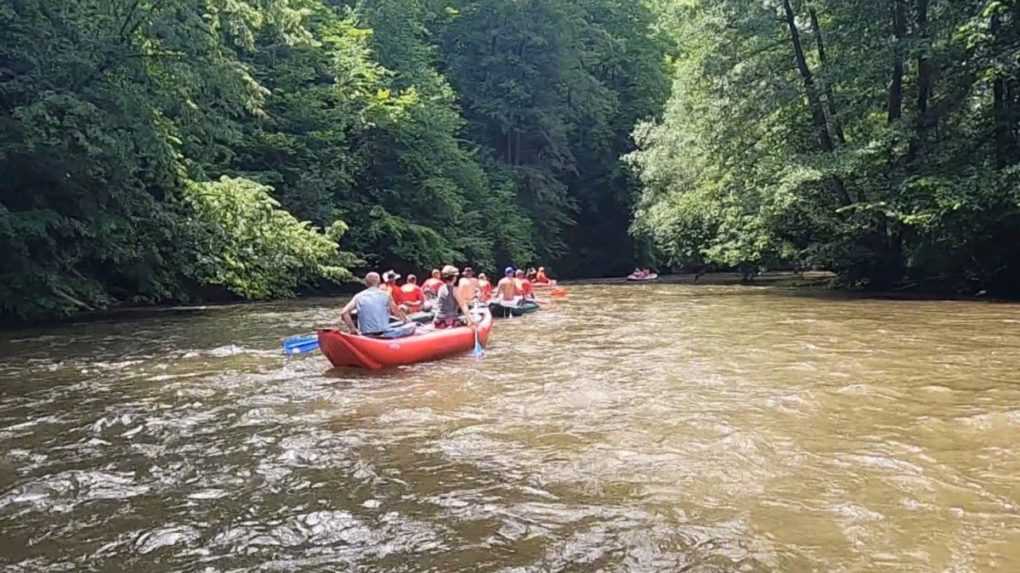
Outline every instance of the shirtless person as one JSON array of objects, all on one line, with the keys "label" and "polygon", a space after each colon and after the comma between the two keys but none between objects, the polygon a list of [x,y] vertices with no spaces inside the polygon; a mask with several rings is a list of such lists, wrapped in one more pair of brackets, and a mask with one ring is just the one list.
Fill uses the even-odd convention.
[{"label": "shirtless person", "polygon": [[465,267],[458,285],[459,295],[461,299],[467,301],[469,304],[475,301],[480,296],[479,289],[480,291],[479,281],[474,275],[474,270],[470,267]]},{"label": "shirtless person", "polygon": [[514,306],[516,302],[514,274],[514,267],[506,267],[504,277],[498,283],[496,289],[498,294],[499,302],[505,306]]}]

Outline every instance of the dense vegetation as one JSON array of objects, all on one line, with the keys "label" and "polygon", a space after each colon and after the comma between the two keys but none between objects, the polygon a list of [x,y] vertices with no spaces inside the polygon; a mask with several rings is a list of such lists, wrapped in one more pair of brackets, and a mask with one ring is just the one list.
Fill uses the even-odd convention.
[{"label": "dense vegetation", "polygon": [[382,266],[408,270],[450,262],[492,269],[507,263],[552,265],[560,275],[623,274],[637,259],[662,265],[753,269],[778,266],[820,266],[837,270],[846,283],[879,288],[917,286],[1014,293],[1020,288],[1020,1],[922,0],[205,0],[5,0],[0,11],[0,317],[56,316],[119,302],[167,302],[219,297],[269,298],[348,279],[353,269]]},{"label": "dense vegetation", "polygon": [[626,0],[184,0],[7,0],[0,8],[0,315],[28,318],[101,308],[115,302],[183,301],[224,295],[263,299],[346,278],[365,265],[416,269],[446,261],[491,268],[504,264],[557,263],[562,272],[620,272],[630,264],[633,250],[628,232],[633,181],[619,158],[633,149],[628,135],[638,121],[655,116],[669,93],[662,45],[650,34],[651,12]]},{"label": "dense vegetation", "polygon": [[676,264],[756,267],[781,264],[816,265],[838,271],[845,283],[874,288],[915,288],[1020,294],[1020,2],[1013,0],[956,1],[942,0],[677,0],[661,3],[661,28],[676,44],[674,87],[663,118],[638,129],[641,150],[630,157],[645,185],[633,229],[656,242],[665,258]]}]

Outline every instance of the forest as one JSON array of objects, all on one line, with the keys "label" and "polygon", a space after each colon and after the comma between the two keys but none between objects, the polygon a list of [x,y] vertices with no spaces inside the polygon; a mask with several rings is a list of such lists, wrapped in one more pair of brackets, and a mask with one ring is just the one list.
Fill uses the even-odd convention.
[{"label": "forest", "polygon": [[658,26],[672,42],[672,93],[660,119],[642,123],[633,134],[640,149],[627,157],[642,181],[632,231],[650,239],[665,261],[687,266],[821,268],[837,272],[843,287],[1010,296],[1020,295],[1020,125],[1020,2],[1013,0],[952,1],[944,0],[664,0],[658,4]]},{"label": "forest", "polygon": [[846,287],[1016,295],[1020,289],[1020,2],[1007,0],[359,0],[2,0],[0,15],[0,318],[16,320],[56,317],[118,305],[283,297],[345,283],[366,267],[417,270],[448,262],[492,270],[507,265],[545,264],[561,277],[621,276],[639,263],[666,269],[831,269]]}]

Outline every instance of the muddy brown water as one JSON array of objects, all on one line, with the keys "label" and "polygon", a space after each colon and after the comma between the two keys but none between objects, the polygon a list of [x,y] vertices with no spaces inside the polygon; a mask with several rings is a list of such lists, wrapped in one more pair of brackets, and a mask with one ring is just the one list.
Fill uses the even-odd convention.
[{"label": "muddy brown water", "polygon": [[333,320],[342,301],[322,299],[131,317],[0,335],[0,564],[5,571],[914,571],[1020,571],[1020,305],[963,302],[863,300],[760,287],[660,285],[574,286],[568,297],[537,314],[498,323],[485,358],[462,357],[380,373],[330,370],[321,354],[286,360],[279,354],[279,340]]}]

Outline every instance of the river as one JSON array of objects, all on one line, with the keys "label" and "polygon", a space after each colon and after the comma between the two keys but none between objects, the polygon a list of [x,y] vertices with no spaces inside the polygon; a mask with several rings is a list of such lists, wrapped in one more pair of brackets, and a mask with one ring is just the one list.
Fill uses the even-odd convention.
[{"label": "river", "polygon": [[159,313],[0,335],[0,568],[9,571],[591,571],[1020,571],[1020,305],[971,302],[870,300],[773,288],[666,285],[574,285],[569,297],[536,314],[497,323],[485,358],[462,357],[385,372],[331,371],[321,354],[284,360],[278,341],[333,320],[342,301],[320,299]]}]

